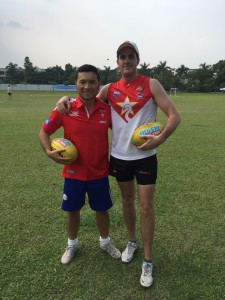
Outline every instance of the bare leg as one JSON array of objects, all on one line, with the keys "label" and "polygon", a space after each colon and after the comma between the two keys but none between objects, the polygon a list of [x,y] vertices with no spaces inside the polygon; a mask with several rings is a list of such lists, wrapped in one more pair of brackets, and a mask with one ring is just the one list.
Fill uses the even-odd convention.
[{"label": "bare leg", "polygon": [[71,212],[67,212],[67,228],[68,238],[72,240],[73,240],[77,237],[80,224],[80,210],[78,210]]},{"label": "bare leg", "polygon": [[144,258],[147,259],[151,260],[152,258],[152,252],[154,233],[155,226],[154,209],[153,200],[155,188],[155,185],[138,185],[138,192],[139,202],[141,217],[141,231],[144,249]]},{"label": "bare leg", "polygon": [[103,211],[105,212],[96,212],[96,223],[101,237],[103,238],[107,238],[109,235],[109,216],[108,211]]},{"label": "bare leg", "polygon": [[125,224],[127,228],[128,234],[128,240],[135,240],[136,238],[136,215],[134,199],[135,201],[135,195],[134,180],[131,181],[127,182],[118,182],[121,192],[122,198],[122,202],[123,216]]}]

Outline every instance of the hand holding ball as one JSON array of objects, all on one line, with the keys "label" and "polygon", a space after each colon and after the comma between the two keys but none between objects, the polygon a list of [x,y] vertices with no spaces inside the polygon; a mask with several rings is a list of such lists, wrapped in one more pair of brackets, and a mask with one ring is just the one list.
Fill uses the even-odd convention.
[{"label": "hand holding ball", "polygon": [[142,136],[151,134],[152,135],[159,135],[163,130],[165,126],[164,124],[157,122],[151,122],[142,125],[136,129],[135,130],[132,135],[131,140],[132,143],[136,146],[140,146],[145,143],[145,139],[142,138]]},{"label": "hand holding ball", "polygon": [[78,152],[75,146],[72,142],[67,139],[63,138],[56,138],[51,141],[51,146],[52,150],[64,150],[61,154],[61,156],[65,158],[69,158],[73,160],[74,161],[76,160],[78,156]]}]

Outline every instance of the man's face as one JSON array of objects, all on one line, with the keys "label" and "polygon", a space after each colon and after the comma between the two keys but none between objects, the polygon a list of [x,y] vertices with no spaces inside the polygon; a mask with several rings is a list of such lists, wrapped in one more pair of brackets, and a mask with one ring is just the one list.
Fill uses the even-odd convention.
[{"label": "man's face", "polygon": [[118,67],[119,67],[122,74],[123,75],[129,75],[136,74],[136,70],[139,63],[139,59],[138,59],[135,51],[130,47],[124,47],[120,52],[117,61]]},{"label": "man's face", "polygon": [[79,72],[78,75],[76,83],[78,93],[81,99],[81,100],[88,101],[93,100],[96,96],[98,93],[100,87],[100,83],[98,79],[96,74],[92,72]]}]

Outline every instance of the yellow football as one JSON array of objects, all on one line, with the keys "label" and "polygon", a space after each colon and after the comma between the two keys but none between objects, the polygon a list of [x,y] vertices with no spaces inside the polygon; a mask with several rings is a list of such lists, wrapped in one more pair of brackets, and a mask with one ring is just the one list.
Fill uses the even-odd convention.
[{"label": "yellow football", "polygon": [[78,156],[78,152],[77,149],[73,143],[67,139],[63,138],[56,138],[51,141],[51,146],[52,150],[64,150],[61,154],[62,157],[66,158],[70,158],[74,161],[76,160]]},{"label": "yellow football", "polygon": [[136,146],[141,146],[144,142],[145,144],[145,139],[142,138],[143,135],[150,135],[148,134],[156,135],[160,134],[163,130],[165,126],[164,124],[157,122],[151,122],[141,125],[140,127],[136,128],[132,135],[131,140],[132,143]]}]

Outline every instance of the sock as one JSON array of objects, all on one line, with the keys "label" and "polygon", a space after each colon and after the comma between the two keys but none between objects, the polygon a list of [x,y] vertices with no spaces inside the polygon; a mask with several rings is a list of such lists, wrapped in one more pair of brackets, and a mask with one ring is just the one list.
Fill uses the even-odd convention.
[{"label": "sock", "polygon": [[147,259],[144,259],[143,262],[151,264],[153,263],[153,262],[152,258],[151,260]]},{"label": "sock", "polygon": [[109,243],[110,243],[110,237],[108,236],[107,238],[103,238],[100,236],[99,240],[101,245],[103,245],[103,246]]},{"label": "sock", "polygon": [[72,240],[68,238],[68,246],[74,246],[78,244],[78,238],[76,238],[73,240]]}]

